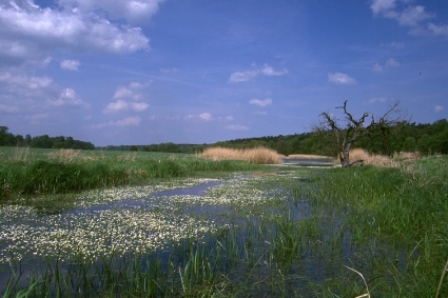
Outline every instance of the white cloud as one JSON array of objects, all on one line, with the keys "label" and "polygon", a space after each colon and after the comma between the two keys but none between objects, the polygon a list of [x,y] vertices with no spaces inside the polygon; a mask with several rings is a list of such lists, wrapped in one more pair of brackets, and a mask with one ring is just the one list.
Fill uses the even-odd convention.
[{"label": "white cloud", "polygon": [[121,120],[115,122],[114,124],[117,126],[137,126],[140,124],[141,120],[141,118],[139,117],[128,117]]},{"label": "white cloud", "polygon": [[369,101],[370,104],[373,104],[377,102],[386,102],[388,99],[384,97],[377,97],[375,98],[371,98]]},{"label": "white cloud", "polygon": [[434,105],[434,111],[436,112],[440,112],[444,110],[444,107],[440,105],[436,105],[435,107]]},{"label": "white cloud", "polygon": [[128,102],[124,100],[120,99],[117,100],[117,101],[109,103],[103,112],[106,113],[110,113],[123,111],[132,110],[136,112],[140,112],[146,110],[149,106],[150,105],[144,102]]},{"label": "white cloud", "polygon": [[[419,22],[433,17],[433,15],[425,11],[425,7],[420,5],[414,6],[410,5],[403,9],[397,10],[396,8],[398,0],[373,0],[370,7],[374,15],[380,15],[387,18],[394,19],[398,21],[399,25],[412,27],[417,26]],[[406,3],[408,1],[401,1]]]},{"label": "white cloud", "polygon": [[434,35],[438,35],[442,36],[446,38],[448,38],[448,25],[441,25],[439,26],[432,23],[429,23],[428,26],[428,30]]},{"label": "white cloud", "polygon": [[257,99],[253,99],[248,102],[252,105],[256,105],[262,107],[270,106],[272,103],[272,99],[268,98],[268,99],[261,100]]},{"label": "white cloud", "polygon": [[328,76],[328,81],[335,84],[340,85],[352,85],[357,83],[355,79],[346,74],[337,72],[338,73],[329,73]]},{"label": "white cloud", "polygon": [[208,121],[212,120],[212,115],[209,113],[203,113],[199,115],[199,118],[203,120]]},{"label": "white cloud", "polygon": [[410,6],[396,16],[396,18],[401,26],[415,26],[420,22],[424,20],[432,18],[433,16],[425,11],[425,7],[421,6]]},{"label": "white cloud", "polygon": [[151,80],[150,82],[144,83],[136,82],[132,82],[127,86],[118,86],[116,90],[113,97],[114,99],[118,99],[125,98],[136,101],[141,99],[143,96],[141,92],[141,90],[145,88],[151,84]]},{"label": "white cloud", "polygon": [[[121,23],[116,25],[103,17],[108,14],[101,14],[96,8],[89,11],[82,11],[76,8],[84,3],[93,2],[88,0],[78,1],[71,1],[70,9],[57,6],[53,8],[41,8],[31,0],[26,1],[0,1],[1,24],[0,29],[0,59],[2,65],[13,64],[21,64],[31,61],[45,60],[48,51],[60,49],[80,50],[120,53],[128,53],[143,49],[149,49],[149,40],[142,33],[140,28]],[[116,5],[116,1],[107,1],[111,6]],[[123,5],[126,1],[120,1]]]},{"label": "white cloud", "polygon": [[113,97],[115,99],[121,98],[134,97],[134,92],[129,88],[120,86],[120,87],[117,88]]},{"label": "white cloud", "polygon": [[395,68],[399,66],[400,64],[399,62],[392,58],[391,58],[386,61],[385,66],[388,68]]},{"label": "white cloud", "polygon": [[261,72],[263,75],[270,76],[280,76],[284,75],[288,73],[288,70],[284,68],[284,69],[280,71],[276,71],[270,66],[266,64],[265,63],[262,69],[261,68]]},{"label": "white cloud", "polygon": [[226,128],[230,130],[241,131],[245,131],[249,130],[249,127],[242,125],[228,125]]},{"label": "white cloud", "polygon": [[146,110],[149,106],[150,105],[144,102],[133,102],[131,103],[130,104],[130,108],[135,111],[140,112]]},{"label": "white cloud", "polygon": [[112,102],[108,104],[104,112],[107,113],[120,111],[129,109],[128,108],[128,104],[126,101],[122,100],[117,100],[116,102]]},{"label": "white cloud", "polygon": [[375,63],[372,68],[372,71],[377,72],[382,72],[384,71],[384,67],[378,63]]},{"label": "white cloud", "polygon": [[189,120],[193,120],[208,121],[206,122],[214,120],[213,119],[213,117],[210,113],[206,112],[205,112],[198,115],[188,114],[190,115],[185,116],[185,119]]},{"label": "white cloud", "polygon": [[10,85],[14,85],[20,87],[30,89],[36,89],[49,86],[52,82],[53,81],[51,78],[45,77],[33,77],[35,76],[30,77],[23,75],[14,75],[8,72],[1,74],[0,75],[0,82],[4,82]]},{"label": "white cloud", "polygon": [[160,5],[165,0],[116,0],[112,1],[108,0],[59,0],[58,3],[68,9],[72,9],[74,6],[79,11],[85,13],[90,13],[100,9],[105,12],[114,19],[125,19],[132,23],[139,23],[148,22],[153,15],[157,13]]},{"label": "white cloud", "polygon": [[152,82],[144,83],[136,82],[132,82],[127,86],[121,86],[117,87],[113,96],[114,102],[109,103],[103,111],[105,113],[111,113],[115,112],[131,110],[137,112],[141,112],[145,110],[149,107],[149,104],[141,100],[145,96],[140,92]]},{"label": "white cloud", "polygon": [[395,8],[395,4],[396,0],[373,0],[371,5],[370,7],[375,15],[378,14],[390,11]]},{"label": "white cloud", "polygon": [[48,103],[53,106],[59,106],[57,107],[64,106],[75,106],[88,107],[88,104],[83,101],[76,93],[73,89],[69,88],[67,88],[63,90],[62,91],[57,99],[53,100],[47,100]]},{"label": "white cloud", "polygon": [[384,64],[384,66],[378,63],[374,64],[372,68],[372,71],[377,72],[382,72],[386,69],[392,68],[396,68],[400,66],[400,63],[396,60],[393,58],[389,58]]},{"label": "white cloud", "polygon": [[261,67],[257,67],[254,65],[255,69],[240,72],[240,71],[232,73],[229,79],[230,82],[236,82],[234,83],[248,81],[258,76],[258,75],[271,76],[280,76],[284,75],[288,73],[288,71],[285,67],[283,70],[279,71],[274,70],[272,67],[267,64],[265,64]]},{"label": "white cloud", "polygon": [[[407,5],[413,1],[401,0],[373,0],[370,7],[375,16],[379,15],[386,18],[395,19],[400,26],[406,26],[412,29],[408,32],[413,35],[432,35],[437,36],[439,35],[448,38],[448,25],[443,24],[439,25],[436,25],[432,23],[428,23],[426,27],[420,23],[424,21],[435,18],[435,13],[427,12],[425,7],[421,5]],[[408,6],[397,8],[397,7],[397,3],[401,3]]]},{"label": "white cloud", "polygon": [[128,117],[120,120],[114,121],[105,122],[90,126],[92,127],[90,128],[97,129],[102,129],[108,127],[119,127],[132,126],[136,126],[140,125],[141,121],[141,117]]},{"label": "white cloud", "polygon": [[63,69],[77,71],[80,64],[80,62],[76,60],[64,60],[60,63],[60,67]]},{"label": "white cloud", "polygon": [[242,72],[235,72],[231,74],[229,81],[232,82],[243,82],[248,81],[255,77],[259,74],[259,71],[246,71]]}]

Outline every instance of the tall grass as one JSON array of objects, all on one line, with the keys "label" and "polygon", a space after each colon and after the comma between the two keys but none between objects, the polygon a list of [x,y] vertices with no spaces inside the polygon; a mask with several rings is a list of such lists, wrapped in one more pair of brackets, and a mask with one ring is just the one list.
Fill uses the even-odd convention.
[{"label": "tall grass", "polygon": [[150,155],[131,153],[108,155],[101,153],[85,153],[73,150],[52,150],[38,158],[32,157],[27,148],[26,153],[20,154],[21,158],[17,158],[15,153],[12,157],[4,157],[0,167],[0,200],[17,195],[60,194],[70,192],[76,192],[89,189],[113,187],[122,185],[146,183],[154,179],[192,176],[200,172],[255,170],[255,165],[239,161],[216,161],[197,158],[192,156],[158,155]]},{"label": "tall grass", "polygon": [[[369,166],[327,171],[316,177],[319,187],[311,190],[308,195],[316,205],[347,210],[347,222],[352,234],[356,236],[355,241],[370,241],[369,239],[377,239],[403,251],[394,257],[396,265],[390,266],[389,270],[393,275],[401,295],[395,292],[394,296],[421,297],[433,297],[438,287],[439,278],[447,258],[448,242],[448,222],[446,218],[448,211],[448,157],[431,157],[413,162],[412,167],[406,164],[401,167],[391,168],[381,168]],[[442,297],[448,295],[448,284],[440,289]],[[405,273],[398,268],[405,266]]]},{"label": "tall grass", "polygon": [[281,162],[283,156],[279,154],[275,151],[271,149],[262,147],[247,149],[237,149],[218,147],[214,147],[205,149],[199,156],[202,157],[215,160],[241,160],[246,161],[250,163],[261,164],[276,164]]}]

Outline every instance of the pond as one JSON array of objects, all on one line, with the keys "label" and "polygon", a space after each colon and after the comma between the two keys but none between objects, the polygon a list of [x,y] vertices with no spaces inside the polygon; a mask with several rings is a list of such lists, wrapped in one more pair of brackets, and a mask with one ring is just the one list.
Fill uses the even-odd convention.
[{"label": "pond", "polygon": [[[134,279],[136,275],[149,276],[157,285],[151,293],[155,296],[196,294],[202,291],[220,291],[237,296],[258,296],[262,297],[302,295],[312,297],[316,292],[316,286],[330,280],[340,281],[352,274],[343,265],[354,266],[364,269],[367,279],[374,273],[368,265],[381,255],[387,258],[389,253],[384,248],[372,250],[379,245],[373,235],[365,242],[359,243],[354,232],[345,226],[344,210],[317,209],[307,197],[305,189],[310,185],[305,170],[293,169],[270,174],[237,176],[230,179],[212,179],[199,182],[179,188],[158,190],[132,187],[117,189],[106,195],[94,204],[83,206],[56,214],[45,215],[27,207],[14,206],[2,208],[0,240],[0,289],[6,289],[11,276],[11,263],[20,264],[18,284],[26,287],[31,277],[61,274],[52,260],[58,260],[65,278],[70,275],[71,281],[64,284],[65,293],[74,294],[82,289],[84,294],[103,290],[107,284],[118,293],[125,291],[121,286],[115,290],[115,283],[122,284],[115,272],[119,272],[128,279]],[[87,288],[81,282],[87,275],[92,279]],[[53,288],[55,280],[50,280],[53,295],[57,289]],[[110,275],[108,282],[97,277]]]}]

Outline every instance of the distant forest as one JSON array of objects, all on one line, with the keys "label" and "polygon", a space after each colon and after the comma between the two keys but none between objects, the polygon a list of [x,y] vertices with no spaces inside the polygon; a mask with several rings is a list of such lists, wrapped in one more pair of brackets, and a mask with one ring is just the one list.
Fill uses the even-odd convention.
[{"label": "distant forest", "polygon": [[[237,139],[219,142],[212,144],[184,144],[166,143],[146,145],[127,145],[100,147],[96,149],[107,150],[145,151],[152,152],[185,153],[201,153],[205,148],[218,146],[239,149],[252,148],[261,146],[273,149],[284,155],[297,154],[317,154],[333,156],[337,154],[325,136],[314,132],[308,132],[299,134]],[[448,122],[445,118],[430,124],[419,124],[403,121],[388,130],[378,130],[368,137],[361,140],[354,144],[354,147],[360,147],[377,154],[391,155],[395,152],[406,151],[411,152],[418,151],[424,155],[439,153],[448,155]],[[0,126],[0,146],[25,146],[41,148],[93,149],[95,148],[92,143],[75,140],[71,137],[50,137],[46,135],[34,137],[9,134],[7,126]]]},{"label": "distant forest", "polygon": [[[317,154],[334,156],[338,153],[333,151],[332,146],[328,144],[330,141],[320,134],[312,132],[297,134],[237,139],[219,142],[212,144],[182,144],[166,143],[149,145],[129,146],[109,146],[103,149],[120,150],[183,153],[193,153],[202,152],[205,148],[218,146],[239,149],[252,148],[261,146],[273,149],[283,155],[298,154]],[[357,147],[363,148],[372,153],[378,154],[382,154],[391,156],[395,152],[405,151],[410,152],[418,151],[424,155],[437,153],[448,154],[448,122],[445,118],[430,124],[419,124],[402,121],[395,126],[388,130],[380,130],[376,131],[369,137],[363,139],[354,144]]]},{"label": "distant forest", "polygon": [[4,126],[0,126],[0,146],[19,146],[23,147],[44,148],[54,148],[75,149],[79,149],[92,150],[96,148],[92,143],[73,139],[72,137],[56,136],[58,137],[50,137],[47,135],[32,137],[28,134],[24,137],[21,135],[15,135],[8,132],[8,127]]}]

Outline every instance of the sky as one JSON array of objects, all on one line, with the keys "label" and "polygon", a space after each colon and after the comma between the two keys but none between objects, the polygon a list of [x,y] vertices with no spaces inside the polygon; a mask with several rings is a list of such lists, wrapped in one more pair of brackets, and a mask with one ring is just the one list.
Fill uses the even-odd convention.
[{"label": "sky", "polygon": [[381,116],[395,101],[400,101],[400,110],[411,122],[430,123],[448,117],[448,1],[442,0],[219,0],[0,0],[0,125],[8,127],[11,133],[25,135],[71,136],[75,139],[92,142],[95,146],[156,144],[166,142],[202,144],[241,138],[284,135],[307,132],[322,120],[319,116],[323,111],[339,117],[337,108],[346,100],[348,110],[360,118],[365,111]]}]

